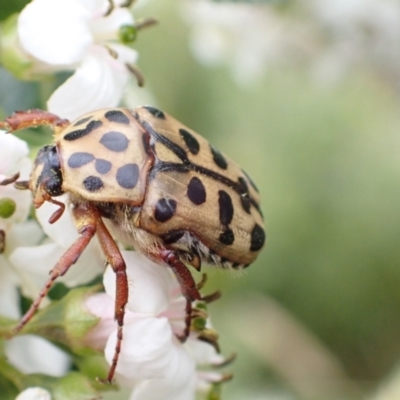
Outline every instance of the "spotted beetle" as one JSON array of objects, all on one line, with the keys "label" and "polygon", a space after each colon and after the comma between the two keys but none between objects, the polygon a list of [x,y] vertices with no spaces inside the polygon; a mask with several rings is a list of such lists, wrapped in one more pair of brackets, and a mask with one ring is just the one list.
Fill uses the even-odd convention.
[{"label": "spotted beetle", "polygon": [[64,274],[79,257],[95,234],[98,238],[105,257],[116,273],[116,292],[115,316],[118,326],[118,337],[114,358],[106,380],[111,382],[115,371],[121,346],[124,312],[128,297],[128,286],[125,263],[115,240],[134,247],[156,262],[167,264],[174,271],[187,302],[185,339],[189,332],[192,302],[202,298],[186,263],[200,270],[202,262],[220,267],[237,269],[246,267],[255,260],[265,242],[265,234],[258,190],[248,175],[236,164],[212,146],[208,141],[167,114],[153,107],[144,106],[133,109],[119,108],[97,110],[82,116],[72,123],[46,111],[36,110],[15,113],[0,124],[0,128],[11,132],[33,126],[50,125],[55,132],[55,143],[44,147],[38,152],[29,181],[17,183],[20,188],[28,188],[32,191],[34,205],[37,209],[46,201],[59,205],[49,221],[54,224],[64,211],[66,205],[54,198],[67,193],[79,236],[54,267],[48,281],[16,329],[20,330],[31,318],[56,278]]}]

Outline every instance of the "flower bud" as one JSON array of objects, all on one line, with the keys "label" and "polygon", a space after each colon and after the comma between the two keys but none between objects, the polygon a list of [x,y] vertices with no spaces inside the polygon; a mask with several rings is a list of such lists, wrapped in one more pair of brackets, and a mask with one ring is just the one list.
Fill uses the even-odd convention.
[{"label": "flower bud", "polygon": [[6,219],[11,217],[14,213],[16,209],[16,204],[14,200],[10,198],[1,198],[0,201],[0,217]]}]

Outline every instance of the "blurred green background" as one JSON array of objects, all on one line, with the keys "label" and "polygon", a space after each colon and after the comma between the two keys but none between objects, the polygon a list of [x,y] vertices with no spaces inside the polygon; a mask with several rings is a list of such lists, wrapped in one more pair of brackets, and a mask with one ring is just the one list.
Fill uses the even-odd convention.
[{"label": "blurred green background", "polygon": [[[400,102],[395,74],[376,66],[373,59],[353,66],[333,82],[321,82],[314,78],[310,61],[294,59],[268,67],[255,82],[241,85],[236,82],[226,65],[207,67],[201,65],[191,53],[189,43],[191,27],[182,17],[182,2],[150,1],[134,15],[158,17],[160,25],[140,34],[136,47],[140,54],[139,66],[146,79],[146,89],[152,94],[155,104],[206,137],[217,147],[237,161],[252,177],[260,189],[268,236],[267,245],[258,260],[243,273],[231,273],[209,270],[210,281],[205,290],[222,289],[223,298],[210,306],[213,324],[220,333],[222,349],[226,356],[237,351],[238,359],[228,368],[236,376],[225,388],[225,398],[230,400],[305,399],[400,399],[400,390],[391,397],[382,397],[383,390],[397,383],[396,372],[400,355],[400,211]],[[37,84],[12,82],[3,70],[0,77],[0,99],[3,112],[37,106],[42,88]],[[300,7],[291,4],[274,9],[278,18],[300,20],[307,28],[307,22]],[[135,106],[143,94],[134,85],[130,88],[128,104]],[[309,35],[311,42],[323,42],[324,38]],[[252,25],[239,27],[243,31],[253,29]]]}]

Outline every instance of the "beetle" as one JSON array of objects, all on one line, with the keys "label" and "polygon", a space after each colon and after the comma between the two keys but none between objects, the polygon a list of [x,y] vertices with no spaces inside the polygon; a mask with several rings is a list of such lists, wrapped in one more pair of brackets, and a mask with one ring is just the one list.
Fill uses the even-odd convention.
[{"label": "beetle", "polygon": [[55,198],[67,193],[79,237],[64,254],[50,273],[50,278],[16,328],[20,330],[34,314],[56,278],[65,274],[82,253],[95,234],[98,238],[104,255],[116,274],[115,318],[118,325],[118,337],[114,357],[107,378],[111,382],[115,371],[122,342],[122,331],[125,307],[128,297],[128,285],[125,262],[115,241],[132,246],[154,261],[168,265],[176,275],[186,302],[186,328],[182,340],[189,334],[192,302],[202,299],[198,288],[187,265],[200,269],[202,263],[228,268],[238,269],[246,267],[254,261],[265,244],[265,234],[259,192],[250,177],[235,163],[216,149],[204,138],[159,109],[148,106],[133,108],[112,108],[93,111],[71,122],[49,112],[35,109],[16,112],[0,123],[0,127],[10,132],[34,126],[48,125],[54,130],[54,144],[44,146],[38,153],[28,182],[17,182],[17,187],[31,189],[34,205],[37,209],[45,202],[54,203],[59,207],[50,218],[49,223],[55,223],[65,210],[65,204]]}]

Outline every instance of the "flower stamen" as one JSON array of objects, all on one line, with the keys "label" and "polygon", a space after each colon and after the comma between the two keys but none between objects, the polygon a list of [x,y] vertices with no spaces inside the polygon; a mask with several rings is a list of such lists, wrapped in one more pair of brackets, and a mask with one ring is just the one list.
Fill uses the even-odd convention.
[{"label": "flower stamen", "polygon": [[0,180],[0,185],[5,186],[10,184],[16,182],[20,175],[20,173],[18,172],[8,178],[6,178],[1,181]]},{"label": "flower stamen", "polygon": [[140,71],[136,65],[128,63],[125,64],[130,73],[136,77],[137,83],[139,87],[143,87],[145,82],[143,74]]},{"label": "flower stamen", "polygon": [[6,242],[6,234],[4,230],[0,230],[0,253],[1,255],[4,251],[6,243],[5,240]]}]

